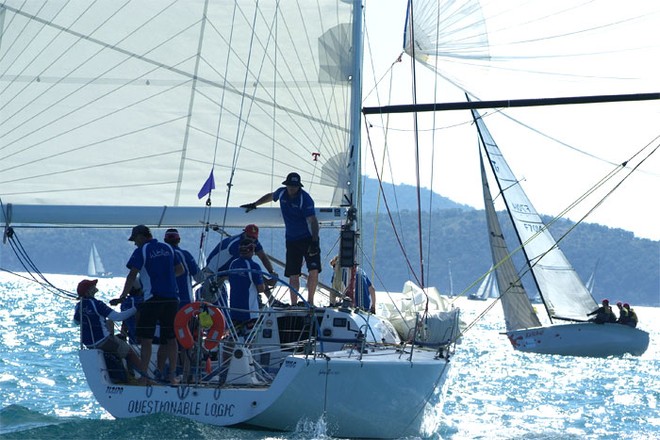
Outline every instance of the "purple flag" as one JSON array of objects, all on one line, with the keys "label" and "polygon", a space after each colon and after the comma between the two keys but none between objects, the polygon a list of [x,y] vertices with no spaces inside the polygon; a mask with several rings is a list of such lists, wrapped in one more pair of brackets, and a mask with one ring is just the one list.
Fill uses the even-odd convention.
[{"label": "purple flag", "polygon": [[198,194],[198,198],[200,199],[204,197],[209,194],[214,188],[215,190],[215,184],[213,172],[213,169],[212,169],[209,176],[203,185]]}]

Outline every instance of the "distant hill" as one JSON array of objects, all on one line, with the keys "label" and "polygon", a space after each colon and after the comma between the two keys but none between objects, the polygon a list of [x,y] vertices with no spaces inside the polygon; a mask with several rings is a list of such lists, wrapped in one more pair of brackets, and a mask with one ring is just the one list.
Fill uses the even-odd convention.
[{"label": "distant hill", "polygon": [[[411,185],[401,185],[383,184],[382,189],[392,211],[417,211],[417,201],[418,197],[416,187]],[[455,209],[474,210],[474,208],[467,205],[457,203],[426,188],[420,189],[420,197],[422,210],[436,210]],[[381,188],[376,179],[366,177],[363,179],[364,187],[364,191],[362,201],[364,213],[372,213],[377,212],[380,203],[380,211],[384,212],[384,204],[381,192]]]},{"label": "distant hill", "polygon": [[[594,294],[597,301],[605,297],[641,305],[660,305],[660,241],[636,238],[630,231],[585,223],[578,226],[560,245],[581,277],[585,282],[597,266]],[[438,287],[442,293],[450,292],[449,269],[451,265],[454,293],[476,291],[478,278],[491,266],[484,212],[452,201],[422,189],[422,198],[428,207],[429,196],[433,196],[433,211],[422,213],[425,285]],[[417,277],[421,273],[417,227],[416,204],[417,193],[414,187],[405,185],[387,189],[390,206],[397,229],[396,237],[383,207],[376,216],[376,182],[369,178],[365,183],[366,199],[362,221],[363,255],[367,272],[371,274],[371,265],[377,269],[373,281],[379,290],[400,291],[404,281],[413,277],[408,264],[413,268]],[[96,243],[107,271],[123,277],[127,272],[125,264],[135,246],[127,240],[130,230],[76,229],[16,229],[16,237],[36,268],[45,273],[85,274],[91,244]],[[329,284],[330,274],[327,263],[337,252],[337,235],[334,230],[323,230],[321,244],[324,268],[320,278]],[[283,230],[261,230],[261,240],[268,253],[284,260]],[[0,246],[0,270],[24,271],[23,265],[8,245]],[[181,230],[182,246],[196,256],[199,251],[201,229]],[[560,220],[550,229],[557,238],[574,224],[570,220]],[[221,237],[210,230],[206,250],[207,254]],[[514,237],[505,215],[501,213],[505,237]],[[409,261],[402,258],[397,236],[403,244]],[[164,230],[154,230],[156,238],[162,239]],[[532,283],[526,282],[530,294],[534,295]],[[377,257],[371,257],[375,245]]]}]

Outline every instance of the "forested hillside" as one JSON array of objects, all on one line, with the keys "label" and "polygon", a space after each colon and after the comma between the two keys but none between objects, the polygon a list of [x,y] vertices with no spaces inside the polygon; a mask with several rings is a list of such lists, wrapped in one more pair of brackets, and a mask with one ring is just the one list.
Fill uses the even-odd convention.
[{"label": "forested hillside", "polygon": [[[594,295],[597,300],[606,297],[613,301],[620,300],[642,305],[659,305],[660,267],[660,242],[636,238],[629,232],[593,224],[581,224],[559,244],[585,282],[597,265]],[[476,290],[475,282],[491,265],[483,211],[455,208],[434,211],[432,215],[422,214],[423,229],[432,232],[423,236],[424,266],[425,285],[438,287],[444,294],[450,290],[449,271],[451,266],[454,294]],[[15,237],[38,270],[47,273],[64,273],[85,275],[91,244],[95,242],[107,269],[122,277],[128,272],[124,265],[135,246],[127,240],[131,230],[65,229],[27,229],[17,228]],[[363,217],[363,252],[366,262],[372,261],[376,271],[373,280],[378,289],[400,290],[404,281],[413,276],[408,264],[413,268],[416,277],[420,277],[419,249],[417,229],[417,216],[408,209],[396,213],[394,221],[408,258],[403,258],[389,218],[382,214],[365,213]],[[330,272],[327,263],[337,251],[337,235],[335,230],[323,230],[321,244],[324,264],[323,281],[329,282]],[[268,253],[284,260],[283,229],[262,231],[261,240]],[[0,268],[13,271],[25,271],[9,244],[0,247]],[[197,256],[199,248],[201,230],[182,230],[182,246]],[[573,224],[563,219],[551,229],[557,238]],[[220,235],[210,230],[206,253],[219,241]],[[154,230],[155,237],[161,239],[165,230]],[[505,236],[512,237],[514,232],[505,228]],[[370,263],[365,263],[367,273],[371,274]],[[375,244],[377,258],[371,258]],[[532,294],[531,282],[526,284]]]}]

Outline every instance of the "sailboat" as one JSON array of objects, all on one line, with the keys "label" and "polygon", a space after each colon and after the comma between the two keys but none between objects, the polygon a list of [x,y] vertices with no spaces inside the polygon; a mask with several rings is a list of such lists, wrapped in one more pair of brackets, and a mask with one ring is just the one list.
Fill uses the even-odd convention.
[{"label": "sailboat", "polygon": [[[545,203],[570,193],[571,201],[581,196],[577,188],[604,179],[595,192],[601,202],[620,187],[610,183],[615,172],[634,177],[625,181],[642,193],[658,182],[647,180],[641,169],[657,175],[649,158],[660,148],[656,119],[659,99],[657,66],[651,64],[660,51],[657,40],[650,41],[647,36],[657,26],[658,4],[640,3],[624,11],[606,2],[545,2],[457,1],[443,2],[419,0],[408,14],[418,24],[407,36],[406,52],[427,69],[410,69],[393,62],[390,75],[378,84],[389,84],[391,96],[408,85],[405,79],[425,76],[430,79],[423,88],[412,81],[419,102],[366,106],[363,110],[371,125],[400,122],[409,114],[413,114],[415,142],[404,143],[396,130],[388,130],[386,147],[375,151],[375,156],[390,154],[387,145],[404,145],[418,157],[443,169],[444,181],[435,184],[447,193],[479,181],[475,165],[473,179],[455,165],[465,161],[476,164],[476,156],[467,159],[465,135],[476,124],[491,167],[498,180],[500,196],[505,200],[551,325],[542,325],[513,264],[494,211],[489,214],[489,239],[509,338],[516,351],[583,356],[641,355],[649,345],[648,332],[619,325],[598,325],[585,321],[597,305],[522,191],[522,185],[510,171],[477,110],[487,109],[489,127],[517,151],[516,160],[525,162],[527,174],[535,177],[537,188],[546,189]],[[646,206],[642,212],[633,207],[632,197],[623,197],[612,203],[578,206],[571,214],[607,223],[607,213],[626,213],[630,222],[653,215]],[[409,158],[402,154],[397,157],[397,169]],[[538,175],[545,175],[540,184]]]},{"label": "sailboat", "polygon": [[95,244],[93,242],[90,249],[90,253],[88,263],[87,275],[94,278],[103,277],[107,277],[111,276],[111,272],[106,271],[98,251]]},{"label": "sailboat", "polygon": [[596,324],[588,321],[588,314],[599,306],[562,251],[523,190],[522,184],[513,173],[478,112],[472,110],[483,148],[498,186],[500,195],[504,202],[522,250],[551,325],[542,325],[521,281],[521,273],[515,268],[496,213],[482,159],[480,164],[490,244],[506,325],[506,335],[515,350],[536,353],[596,357],[619,356],[627,353],[638,356],[645,352],[649,344],[649,334],[643,330],[615,323]]},{"label": "sailboat", "polygon": [[[0,7],[3,147],[0,199],[7,238],[15,237],[21,226],[130,228],[141,223],[153,228],[206,228],[212,224],[229,229],[257,223],[261,230],[284,227],[279,206],[265,206],[248,213],[239,207],[276,188],[291,171],[298,172],[316,203],[316,216],[322,228],[340,233],[340,264],[347,269],[359,262],[361,107],[363,1],[320,0],[313,2],[215,1],[164,2],[159,1],[79,3],[5,1]],[[163,412],[218,426],[251,426],[270,430],[293,431],[301,423],[323,421],[329,435],[342,437],[389,438],[431,435],[437,428],[457,335],[458,309],[447,310],[442,332],[424,337],[427,319],[423,311],[413,316],[414,324],[405,335],[399,335],[388,319],[343,304],[339,306],[282,308],[265,306],[252,330],[242,335],[229,321],[224,335],[218,312],[203,303],[213,317],[213,329],[193,347],[197,356],[179,385],[161,384],[141,386],[116,380],[101,351],[80,346],[79,359],[87,381],[98,403],[116,419]]]},{"label": "sailboat", "polygon": [[493,275],[494,270],[491,266],[491,268],[482,281],[477,290],[477,291],[468,295],[468,299],[475,300],[486,300],[492,298],[499,298],[499,291],[496,282],[495,278]]}]

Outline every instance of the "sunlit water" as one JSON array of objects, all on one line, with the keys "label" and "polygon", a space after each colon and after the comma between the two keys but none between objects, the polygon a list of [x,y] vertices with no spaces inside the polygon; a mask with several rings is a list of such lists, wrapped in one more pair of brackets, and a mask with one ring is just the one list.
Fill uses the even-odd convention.
[{"label": "sunlit water", "polygon": [[[437,428],[435,438],[450,439],[651,439],[660,438],[660,354],[657,348],[660,332],[657,308],[635,307],[640,318],[640,327],[651,332],[651,344],[644,356],[602,359],[580,358],[525,354],[513,351],[505,337],[498,333],[503,329],[500,306],[496,306],[466,334],[453,359],[453,374],[445,404],[443,421]],[[143,439],[198,438],[303,439],[328,437],[321,422],[300,427],[295,433],[284,433],[209,426],[167,415],[153,415],[135,419],[115,420],[99,406],[88,388],[77,357],[78,331],[71,320],[75,301],[57,296],[36,284],[6,273],[0,273],[0,402],[0,435],[4,438],[74,438]],[[100,293],[96,296],[106,301],[118,295],[123,278],[99,280]],[[466,321],[471,322],[490,302],[458,300]],[[52,275],[47,278],[58,287],[73,291],[80,277]]]}]

